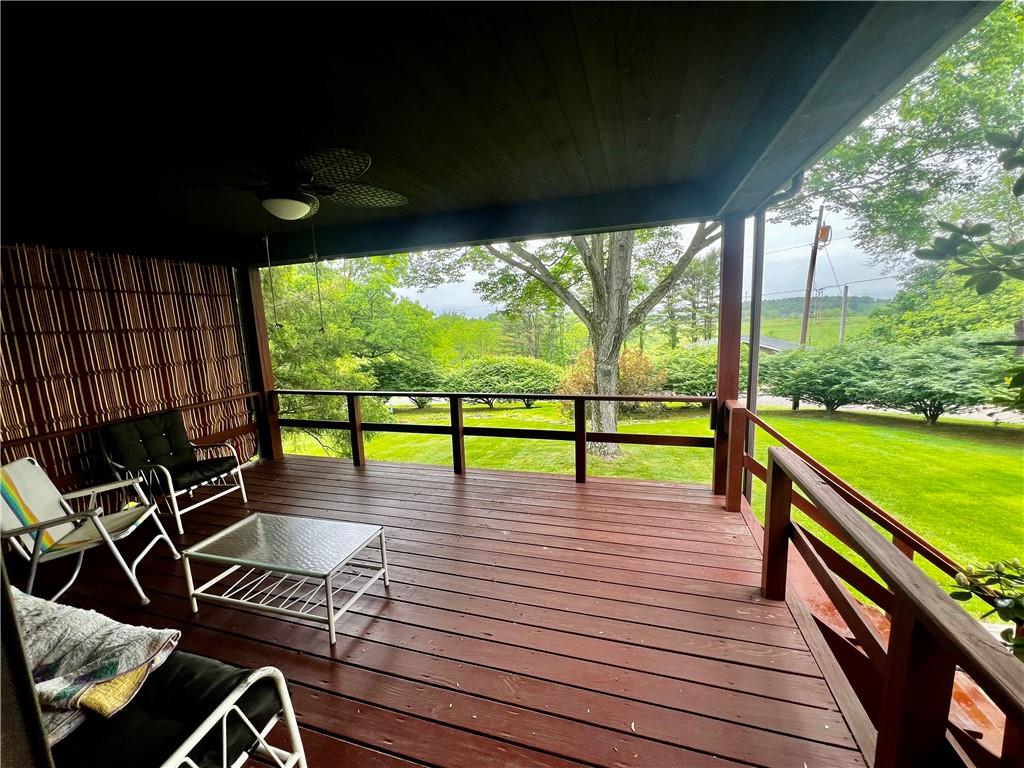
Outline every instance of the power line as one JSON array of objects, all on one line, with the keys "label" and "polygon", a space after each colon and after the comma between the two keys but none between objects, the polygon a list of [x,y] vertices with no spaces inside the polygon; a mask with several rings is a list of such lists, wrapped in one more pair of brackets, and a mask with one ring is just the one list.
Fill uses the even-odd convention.
[{"label": "power line", "polygon": [[[816,286],[814,290],[821,291],[836,288],[840,288],[844,285],[852,285],[872,282],[890,279],[898,279],[898,275],[886,275],[878,277],[845,282],[821,286]],[[800,288],[788,290],[778,291],[762,293],[762,296],[769,296],[799,293],[803,293],[805,289]],[[746,294],[744,298],[750,298],[750,294]]]},{"label": "power line", "polygon": [[830,257],[828,249],[826,243],[822,248],[827,260],[829,264],[834,278],[837,284],[841,283],[840,282],[833,263]]},{"label": "power line", "polygon": [[[810,247],[813,243],[804,244],[788,247],[769,250],[765,250],[765,255],[775,253],[779,253],[794,250],[804,249]],[[837,238],[833,238],[830,242],[834,242],[851,239],[849,235]]]}]

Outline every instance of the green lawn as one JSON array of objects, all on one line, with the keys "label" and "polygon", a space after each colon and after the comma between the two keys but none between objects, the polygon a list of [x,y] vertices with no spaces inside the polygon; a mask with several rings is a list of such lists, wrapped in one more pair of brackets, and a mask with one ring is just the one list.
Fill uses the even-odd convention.
[{"label": "green lawn", "polygon": [[[819,318],[811,318],[808,335],[810,345],[827,346],[838,342],[839,324],[839,315],[827,315]],[[787,318],[763,318],[761,332],[763,336],[799,343],[801,321],[799,317]],[[864,332],[869,324],[869,315],[850,315],[847,319],[846,338],[850,339]],[[750,322],[744,317],[744,327]]]},{"label": "green lawn", "polygon": [[[829,418],[819,410],[763,409],[762,416],[788,438],[944,552],[960,562],[983,561],[1021,556],[1024,542],[1024,427],[946,419],[931,428],[917,417],[841,412]],[[624,445],[624,457],[614,461],[589,459],[589,474],[709,484],[711,452],[706,449]],[[573,470],[573,446],[567,442],[470,437],[466,439],[467,466],[571,474]],[[386,433],[373,436],[367,443],[368,459],[450,465],[451,450],[449,437]],[[520,405],[466,406],[465,424],[571,429],[558,404],[552,403],[525,409]],[[709,434],[707,410],[680,406],[665,414],[629,416],[620,425],[621,431],[666,434]],[[420,409],[398,407],[395,412],[400,421],[414,423],[448,423],[447,407]],[[316,442],[294,431],[286,439],[286,452],[322,454]],[[763,484],[755,482],[754,508],[763,511]],[[763,463],[769,443],[762,434],[755,451]]]}]

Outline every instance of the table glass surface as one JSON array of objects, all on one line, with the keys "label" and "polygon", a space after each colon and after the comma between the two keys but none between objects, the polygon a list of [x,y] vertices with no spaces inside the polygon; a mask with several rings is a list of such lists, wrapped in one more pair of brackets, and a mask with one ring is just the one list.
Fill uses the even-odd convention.
[{"label": "table glass surface", "polygon": [[197,560],[214,559],[221,562],[228,561],[243,565],[258,566],[273,570],[294,571],[326,576],[381,531],[381,526],[315,518],[261,513],[256,513],[245,519],[237,528],[186,549],[185,554]]}]

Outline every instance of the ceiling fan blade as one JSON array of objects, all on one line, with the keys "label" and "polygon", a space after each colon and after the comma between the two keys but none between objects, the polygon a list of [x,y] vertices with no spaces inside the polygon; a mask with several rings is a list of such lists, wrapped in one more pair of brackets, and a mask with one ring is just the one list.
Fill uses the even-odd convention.
[{"label": "ceiling fan blade", "polygon": [[408,199],[400,193],[387,189],[371,185],[351,182],[344,182],[336,185],[333,193],[324,198],[338,204],[355,207],[376,208],[396,207],[408,204]]},{"label": "ceiling fan blade", "polygon": [[369,155],[361,151],[344,148],[329,148],[320,151],[308,154],[296,161],[297,168],[310,174],[313,182],[335,186],[340,183],[352,181],[366,172],[372,163]]}]

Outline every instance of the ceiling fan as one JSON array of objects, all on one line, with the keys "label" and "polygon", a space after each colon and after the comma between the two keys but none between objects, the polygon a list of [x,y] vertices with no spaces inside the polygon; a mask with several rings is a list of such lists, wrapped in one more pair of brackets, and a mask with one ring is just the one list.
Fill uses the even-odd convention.
[{"label": "ceiling fan", "polygon": [[238,163],[231,164],[258,179],[258,183],[236,187],[242,190],[254,192],[267,212],[279,219],[291,221],[307,219],[315,215],[323,202],[352,207],[381,208],[402,206],[409,202],[405,196],[392,190],[355,181],[369,169],[371,162],[370,155],[357,150],[334,147],[306,154],[294,161],[269,171]]}]

